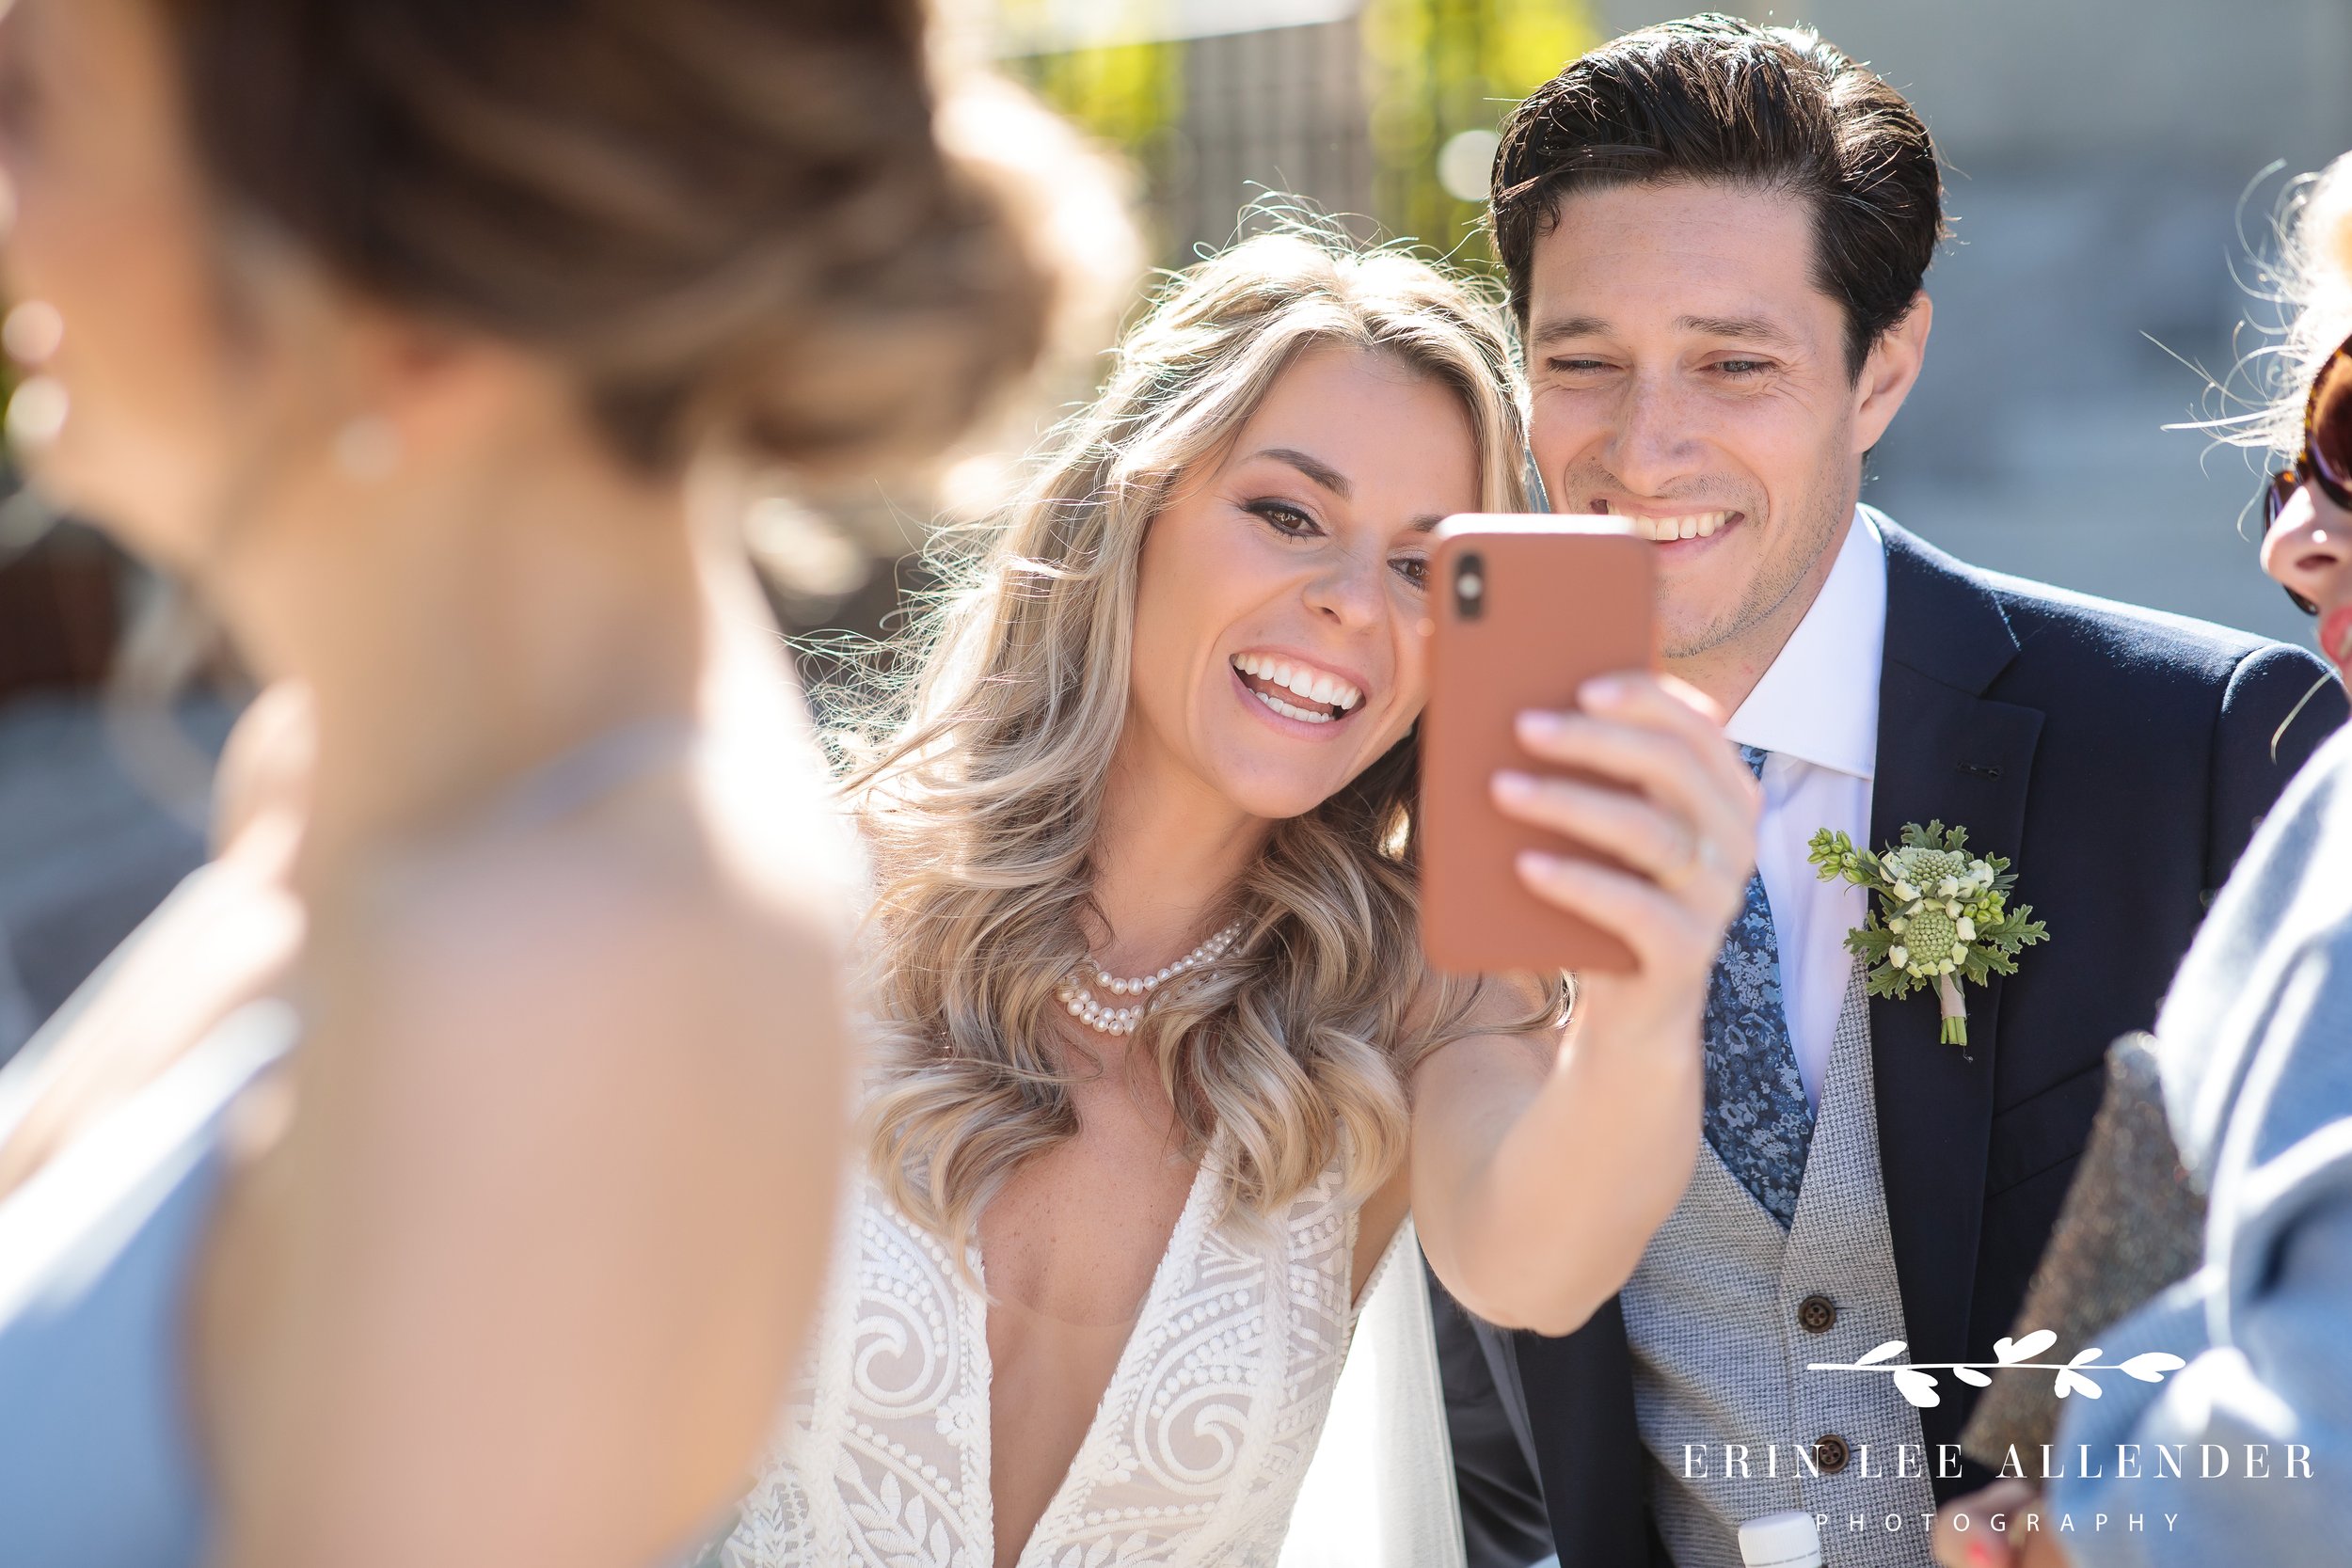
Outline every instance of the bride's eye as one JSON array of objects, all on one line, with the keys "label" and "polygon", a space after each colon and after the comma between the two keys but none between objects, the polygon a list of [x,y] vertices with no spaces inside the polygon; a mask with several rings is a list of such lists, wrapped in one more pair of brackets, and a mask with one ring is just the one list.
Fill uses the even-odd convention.
[{"label": "bride's eye", "polygon": [[1425,590],[1428,574],[1428,557],[1416,555],[1398,558],[1391,562],[1391,568],[1410,585],[1417,590]]},{"label": "bride's eye", "polygon": [[1263,520],[1278,532],[1287,537],[1305,537],[1322,532],[1312,516],[1289,502],[1271,499],[1263,499],[1245,503],[1244,509]]}]

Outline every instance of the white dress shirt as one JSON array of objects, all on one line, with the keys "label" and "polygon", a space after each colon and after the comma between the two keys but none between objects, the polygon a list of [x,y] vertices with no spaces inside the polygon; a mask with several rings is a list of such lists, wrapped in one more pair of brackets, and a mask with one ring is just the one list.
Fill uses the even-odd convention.
[{"label": "white dress shirt", "polygon": [[1807,842],[1821,828],[1847,832],[1859,847],[1868,843],[1887,596],[1884,546],[1871,508],[1863,505],[1819,594],[1775,659],[1726,725],[1732,740],[1771,752],[1762,776],[1765,801],[1758,832],[1758,866],[1771,907],[1780,956],[1784,1006],[1794,1053],[1808,1101],[1819,1110],[1824,1073],[1853,959],[1843,940],[1867,913],[1867,890],[1841,881],[1822,882],[1807,859]]}]

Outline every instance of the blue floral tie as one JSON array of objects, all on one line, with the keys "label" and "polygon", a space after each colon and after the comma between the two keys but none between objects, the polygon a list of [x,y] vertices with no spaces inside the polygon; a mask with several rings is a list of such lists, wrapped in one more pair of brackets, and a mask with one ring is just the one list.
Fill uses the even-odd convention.
[{"label": "blue floral tie", "polygon": [[[1779,954],[1770,904],[1759,874],[1748,882],[1743,908],[1732,924],[1710,977],[1703,1023],[1706,1078],[1705,1132],[1708,1142],[1730,1172],[1786,1229],[1796,1210],[1814,1121],[1790,1043],[1784,1007]],[[1740,753],[1760,779],[1767,752],[1742,745]]]}]

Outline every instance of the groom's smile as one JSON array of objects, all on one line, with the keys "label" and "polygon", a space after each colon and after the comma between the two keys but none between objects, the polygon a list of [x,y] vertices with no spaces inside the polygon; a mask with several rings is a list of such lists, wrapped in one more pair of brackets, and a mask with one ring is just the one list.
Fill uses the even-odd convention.
[{"label": "groom's smile", "polygon": [[1688,506],[1676,510],[1655,509],[1602,498],[1591,502],[1592,513],[1624,518],[1630,522],[1636,533],[1661,546],[1662,558],[1669,561],[1686,559],[1700,551],[1669,548],[1679,545],[1703,546],[1744,522],[1747,514],[1738,509]]}]

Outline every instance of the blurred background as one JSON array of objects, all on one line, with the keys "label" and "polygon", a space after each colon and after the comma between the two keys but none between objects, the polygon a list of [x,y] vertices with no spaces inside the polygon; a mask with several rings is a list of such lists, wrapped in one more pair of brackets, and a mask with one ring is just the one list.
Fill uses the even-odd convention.
[{"label": "blurred background", "polygon": [[[1866,497],[1929,538],[1979,563],[2293,640],[2308,628],[2254,568],[2249,503],[2259,478],[2246,453],[2170,426],[2233,411],[2209,388],[2261,341],[2260,259],[2290,179],[2352,146],[2352,5],[2326,0],[1821,0],[1753,17],[1809,23],[1912,96],[1942,148],[1957,236],[1929,277],[1938,310],[1926,376],[1874,461]],[[1496,125],[1510,103],[1594,40],[1686,9],[1623,0],[968,0],[949,17],[960,48],[993,58],[1131,164],[1155,263],[1173,267],[1232,237],[1244,207],[1268,193],[1293,193],[1368,236],[1409,236],[1473,269],[1491,264],[1478,224]],[[82,529],[42,521],[15,502],[0,506],[0,1059],[201,856],[206,768],[246,689],[187,607]],[[800,633],[884,630],[921,574],[913,558],[934,523],[986,508],[1018,451],[1087,388],[1081,374],[942,475],[762,501],[748,523],[786,626]]]}]

